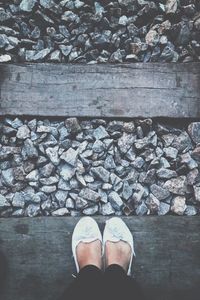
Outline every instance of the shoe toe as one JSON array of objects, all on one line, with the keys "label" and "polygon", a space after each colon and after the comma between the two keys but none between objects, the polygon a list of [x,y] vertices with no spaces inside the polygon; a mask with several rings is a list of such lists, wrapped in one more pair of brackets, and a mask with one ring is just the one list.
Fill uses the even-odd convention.
[{"label": "shoe toe", "polygon": [[97,223],[96,222],[93,218],[87,216],[80,219],[78,223],[76,224],[72,237],[72,250],[76,266],[77,272],[79,271],[79,267],[78,265],[76,252],[76,248],[80,242],[84,242],[87,243],[92,242],[96,240],[100,240],[102,243],[102,236]]},{"label": "shoe toe", "polygon": [[132,274],[131,273],[131,268],[133,256],[135,256],[133,237],[132,234],[127,226],[123,220],[118,217],[114,217],[106,221],[106,225],[104,230],[103,239],[103,247],[105,252],[105,245],[107,241],[116,242],[121,241],[119,240],[126,242],[130,245],[132,253],[130,262],[128,270],[128,275]]}]

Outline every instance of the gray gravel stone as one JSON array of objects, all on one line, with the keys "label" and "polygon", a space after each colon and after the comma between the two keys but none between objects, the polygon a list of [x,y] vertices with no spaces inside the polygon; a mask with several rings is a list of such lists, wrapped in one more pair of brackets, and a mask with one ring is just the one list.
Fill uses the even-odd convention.
[{"label": "gray gravel stone", "polygon": [[38,151],[34,145],[31,139],[27,138],[24,142],[24,150],[29,158],[37,158],[38,156]]},{"label": "gray gravel stone", "polygon": [[98,213],[98,205],[94,205],[94,206],[83,209],[82,213],[85,215],[91,216],[89,215],[96,215],[94,214]]},{"label": "gray gravel stone", "polygon": [[178,6],[178,1],[176,0],[167,0],[166,3],[166,13],[169,14],[175,14],[177,10]]},{"label": "gray gravel stone", "polygon": [[91,171],[93,175],[100,179],[104,182],[109,182],[109,178],[110,174],[106,169],[101,166],[97,167],[95,167],[91,168]]},{"label": "gray gravel stone", "polygon": [[37,1],[35,0],[22,0],[20,4],[20,9],[25,12],[31,12],[35,5]]},{"label": "gray gravel stone", "polygon": [[61,166],[60,172],[60,176],[66,181],[70,180],[74,175],[75,173],[75,168],[74,168],[71,166],[67,164],[65,164]]},{"label": "gray gravel stone", "polygon": [[181,195],[185,195],[185,194],[187,191],[187,180],[185,176],[180,176],[176,178],[173,178],[165,182],[164,187],[164,188],[168,189],[171,193]]},{"label": "gray gravel stone", "polygon": [[33,170],[28,174],[26,176],[27,181],[32,182],[37,182],[39,179],[39,172],[36,168],[35,170]]},{"label": "gray gravel stone", "polygon": [[13,217],[24,217],[25,213],[25,210],[23,209],[19,209],[15,210],[12,214]]},{"label": "gray gravel stone", "polygon": [[195,122],[191,123],[188,127],[188,132],[194,143],[196,144],[200,143],[200,122]]},{"label": "gray gravel stone", "polygon": [[[74,198],[75,202],[75,207],[77,210],[84,209],[88,204],[87,200],[82,198],[78,196],[76,196],[75,200]],[[72,196],[71,193],[70,195]]]},{"label": "gray gravel stone", "polygon": [[107,183],[103,183],[102,186],[102,190],[111,190],[112,188],[112,184]]},{"label": "gray gravel stone", "polygon": [[108,170],[113,169],[117,168],[116,167],[116,165],[114,159],[112,155],[108,155],[105,160],[104,164],[104,168]]},{"label": "gray gravel stone", "polygon": [[194,206],[188,205],[187,204],[186,210],[185,208],[184,214],[188,216],[192,216],[197,215],[197,210]]},{"label": "gray gravel stone", "polygon": [[151,132],[147,135],[149,136],[142,138],[144,139],[139,139],[134,142],[136,143],[134,143],[136,148],[140,150],[146,147],[151,146],[155,147],[157,144],[157,137],[154,131]]},{"label": "gray gravel stone", "polygon": [[50,194],[56,191],[56,185],[50,185],[52,186],[46,185],[45,185],[41,187],[40,190],[45,193],[48,194]]},{"label": "gray gravel stone", "polygon": [[178,150],[179,152],[184,151],[184,152],[189,150],[192,149],[192,143],[190,138],[187,132],[183,131],[185,132],[180,133],[180,135],[176,136],[175,137],[172,143],[172,146]]},{"label": "gray gravel stone", "polygon": [[61,62],[61,57],[62,59],[61,52],[58,50],[56,50],[52,52],[49,57],[49,60],[52,62],[58,63]]},{"label": "gray gravel stone", "polygon": [[167,147],[169,148],[164,148],[163,150],[167,158],[174,159],[176,159],[178,154],[178,150],[177,149],[172,147]]},{"label": "gray gravel stone", "polygon": [[158,215],[166,215],[170,210],[170,205],[169,204],[164,202],[160,202],[160,204],[158,210]]},{"label": "gray gravel stone", "polygon": [[13,175],[16,181],[22,181],[24,180],[24,176],[25,174],[24,170],[22,166],[17,167],[13,168]]},{"label": "gray gravel stone", "polygon": [[113,208],[118,211],[122,208],[123,204],[123,202],[119,195],[114,191],[113,190],[110,194],[109,192],[108,199],[110,202]]},{"label": "gray gravel stone", "polygon": [[10,207],[10,204],[4,196],[0,194],[0,211],[1,209],[7,207],[5,208]]},{"label": "gray gravel stone", "polygon": [[12,59],[11,55],[7,54],[2,54],[4,55],[0,55],[0,63],[3,63],[10,62]]},{"label": "gray gravel stone", "polygon": [[70,191],[71,190],[70,183],[67,181],[66,181],[62,178],[61,177],[58,183],[58,189],[65,190],[66,191]]},{"label": "gray gravel stone", "polygon": [[123,185],[122,196],[123,199],[127,200],[131,197],[133,193],[133,189],[132,188],[127,181],[124,181]]},{"label": "gray gravel stone", "polygon": [[10,169],[2,170],[2,179],[4,182],[6,186],[12,186],[14,183],[14,175],[13,170],[12,168],[8,168]]},{"label": "gray gravel stone", "polygon": [[141,216],[146,215],[148,211],[148,209],[145,203],[143,201],[136,209],[136,215]]},{"label": "gray gravel stone", "polygon": [[48,126],[42,125],[38,125],[40,126],[37,126],[36,132],[39,133],[50,133],[51,132],[51,128]]},{"label": "gray gravel stone", "polygon": [[145,163],[144,159],[141,157],[136,157],[134,161],[133,162],[133,166],[137,169],[141,169]]},{"label": "gray gravel stone", "polygon": [[166,189],[165,189],[160,186],[156,184],[154,184],[150,186],[150,189],[153,195],[159,200],[160,200],[160,201],[165,199],[169,197],[170,196],[170,192]]},{"label": "gray gravel stone", "polygon": [[190,171],[187,175],[187,181],[188,185],[193,186],[196,182],[198,178],[199,173],[198,170],[198,169],[194,169]]},{"label": "gray gravel stone", "polygon": [[102,153],[100,152],[104,151],[105,147],[104,143],[100,140],[96,140],[93,145],[92,148],[92,150],[96,153]]},{"label": "gray gravel stone", "polygon": [[191,154],[192,158],[195,159],[199,164],[200,160],[200,146],[197,145],[197,146],[193,151]]},{"label": "gray gravel stone", "polygon": [[52,208],[52,203],[50,199],[46,200],[41,204],[41,209],[45,212],[49,212]]},{"label": "gray gravel stone", "polygon": [[95,139],[100,140],[98,139],[103,139],[109,137],[109,135],[103,126],[100,126],[94,130],[93,135]]},{"label": "gray gravel stone", "polygon": [[52,0],[40,0],[40,3],[44,8],[48,9],[53,7],[54,5],[55,7],[55,2]]},{"label": "gray gravel stone", "polygon": [[51,163],[47,163],[49,164],[45,164],[40,170],[40,173],[42,177],[49,177],[51,175],[55,168],[53,164]]},{"label": "gray gravel stone", "polygon": [[27,125],[22,125],[22,126],[18,128],[17,135],[16,133],[17,138],[24,140],[29,137],[30,137],[30,130]]},{"label": "gray gravel stone", "polygon": [[136,140],[136,136],[132,135],[133,134],[128,134],[124,132],[121,138],[119,138],[118,142],[118,146],[121,153],[124,154],[129,150],[135,141]]},{"label": "gray gravel stone", "polygon": [[58,154],[58,152],[59,146],[54,146],[56,147],[50,147],[46,149],[46,153],[52,163],[56,166],[59,164],[60,160]]},{"label": "gray gravel stone", "polygon": [[150,46],[153,47],[157,45],[159,41],[159,35],[155,30],[151,29],[147,34],[145,38],[146,43]]},{"label": "gray gravel stone", "polygon": [[71,198],[67,198],[66,201],[65,206],[69,209],[74,209],[74,202]]},{"label": "gray gravel stone", "polygon": [[100,195],[96,192],[88,188],[85,188],[81,190],[79,194],[80,197],[85,199],[89,201],[96,202],[98,202],[100,198]]},{"label": "gray gravel stone", "polygon": [[10,19],[12,15],[2,7],[0,9],[0,22],[2,22],[2,23],[9,20]]},{"label": "gray gravel stone", "polygon": [[150,194],[146,200],[145,203],[149,209],[151,213],[157,213],[160,205],[160,201],[152,194]]},{"label": "gray gravel stone", "polygon": [[181,215],[183,215],[186,208],[186,198],[183,196],[179,196],[175,197],[172,201],[171,211],[176,214]]},{"label": "gray gravel stone", "polygon": [[22,192],[16,192],[13,198],[12,203],[12,204],[14,207],[23,208],[25,207],[25,200],[24,193]]},{"label": "gray gravel stone", "polygon": [[115,211],[110,202],[104,204],[103,205],[102,203],[100,211],[102,215],[107,216],[112,215],[116,212]]},{"label": "gray gravel stone", "polygon": [[31,204],[26,208],[25,213],[28,217],[35,217],[41,214],[40,207],[40,205],[37,205]]},{"label": "gray gravel stone", "polygon": [[77,134],[78,133],[81,131],[81,128],[77,119],[78,118],[69,118],[65,120],[65,126],[69,132],[69,133],[73,134]]},{"label": "gray gravel stone", "polygon": [[52,212],[52,216],[64,216],[69,214],[70,213],[68,209],[63,207],[64,208],[60,208]]},{"label": "gray gravel stone", "polygon": [[153,184],[155,182],[156,178],[156,170],[154,169],[150,169],[149,171],[141,173],[139,178],[139,182],[141,183],[148,184]]},{"label": "gray gravel stone", "polygon": [[68,57],[72,50],[73,46],[71,45],[60,45],[59,47],[62,53],[65,57]]},{"label": "gray gravel stone", "polygon": [[198,163],[193,159],[192,158],[189,152],[182,154],[181,157],[181,161],[184,165],[184,163],[187,164],[188,168],[191,170],[192,170],[198,167]]},{"label": "gray gravel stone", "polygon": [[51,51],[51,49],[47,48],[41,50],[40,51],[32,50],[26,50],[25,54],[26,60],[26,61],[31,62],[41,61],[49,55]]},{"label": "gray gravel stone", "polygon": [[157,169],[156,175],[157,173],[158,178],[163,179],[169,179],[175,177],[177,177],[177,175],[176,171],[168,169],[162,168],[158,170]]},{"label": "gray gravel stone", "polygon": [[128,22],[128,20],[127,16],[124,15],[120,17],[118,23],[119,25],[126,26]]},{"label": "gray gravel stone", "polygon": [[69,148],[66,152],[63,152],[61,156],[59,157],[73,167],[75,167],[77,162],[78,154],[78,150],[74,150],[73,148]]},{"label": "gray gravel stone", "polygon": [[42,185],[50,185],[58,183],[59,179],[59,177],[57,176],[51,176],[47,178],[40,178],[39,180]]},{"label": "gray gravel stone", "polygon": [[194,190],[195,200],[198,202],[200,202],[200,186],[194,186]]}]

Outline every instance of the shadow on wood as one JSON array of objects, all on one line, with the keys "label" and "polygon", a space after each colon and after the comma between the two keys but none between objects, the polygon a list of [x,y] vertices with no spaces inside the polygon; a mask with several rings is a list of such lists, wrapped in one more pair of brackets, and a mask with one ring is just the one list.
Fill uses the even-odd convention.
[{"label": "shadow on wood", "polygon": [[[57,299],[64,289],[72,279],[71,275],[74,271],[74,265],[71,252],[71,234],[78,219],[70,217],[42,217],[40,218],[0,219],[0,249],[4,251],[8,260],[8,275],[5,294],[3,296],[2,300],[53,300]],[[134,272],[143,289],[149,297],[146,299],[163,300],[195,300],[199,299],[200,289],[200,240],[199,236],[200,228],[200,218],[196,217],[177,217],[169,216],[161,217],[155,216],[147,217],[125,217],[123,218],[130,228],[134,236],[137,259],[134,264]],[[101,217],[96,217],[102,231],[106,218]]]}]

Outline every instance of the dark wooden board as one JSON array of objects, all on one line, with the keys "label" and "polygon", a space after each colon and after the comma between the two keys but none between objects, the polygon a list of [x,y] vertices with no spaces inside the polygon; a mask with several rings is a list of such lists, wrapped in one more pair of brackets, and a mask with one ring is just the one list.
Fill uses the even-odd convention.
[{"label": "dark wooden board", "polygon": [[24,64],[20,65],[6,64],[0,64],[0,115],[7,115],[66,116],[95,117],[200,117],[200,63],[189,63],[185,64],[171,63],[137,63],[135,64],[108,64],[104,65],[58,64]]},{"label": "dark wooden board", "polygon": [[[74,265],[71,252],[71,234],[78,219],[70,217],[42,217],[40,218],[0,219],[0,249],[4,251],[7,257],[9,270],[6,290],[2,300],[56,300],[68,284],[72,279],[71,275],[74,271]],[[185,217],[167,216],[163,217],[153,216],[147,217],[125,217],[123,218],[130,228],[134,236],[136,253],[137,257],[134,263],[133,269],[136,277],[148,296],[149,300],[151,295],[154,300],[199,300],[200,290],[200,217]],[[106,218],[102,217],[95,217],[102,229]]]}]

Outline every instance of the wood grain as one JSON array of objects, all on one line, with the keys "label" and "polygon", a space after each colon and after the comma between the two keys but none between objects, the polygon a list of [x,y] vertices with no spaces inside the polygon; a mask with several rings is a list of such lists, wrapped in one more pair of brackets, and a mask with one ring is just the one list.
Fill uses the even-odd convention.
[{"label": "wood grain", "polygon": [[21,115],[54,116],[106,117],[200,117],[200,63],[177,64],[171,63],[137,63],[135,64],[108,64],[104,65],[58,64],[24,64],[20,65],[8,64],[0,64],[0,115]]},{"label": "wood grain", "polygon": [[[74,271],[74,265],[71,252],[71,235],[78,218],[66,217],[42,217],[40,218],[0,219],[0,248],[7,256],[9,269],[6,290],[2,300],[34,300],[38,299],[49,300],[56,300],[72,279],[71,275]],[[147,299],[162,300],[198,300],[200,291],[200,219],[199,217],[185,217],[167,216],[163,217],[153,216],[147,217],[125,217],[123,218],[130,228],[133,234],[135,242],[135,248],[137,257],[134,263],[133,269],[135,275],[148,297]],[[95,217],[102,231],[106,219],[105,217]]]}]

